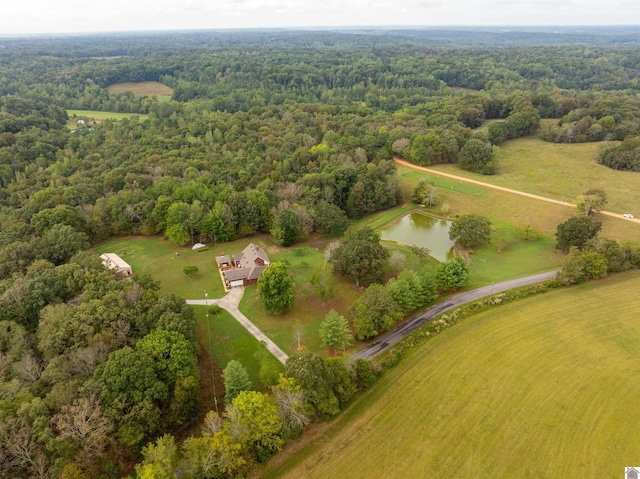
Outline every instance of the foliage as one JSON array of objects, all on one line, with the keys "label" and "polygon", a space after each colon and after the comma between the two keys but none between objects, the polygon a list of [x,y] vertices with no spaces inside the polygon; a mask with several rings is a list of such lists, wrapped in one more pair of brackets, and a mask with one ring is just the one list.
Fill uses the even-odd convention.
[{"label": "foliage", "polygon": [[333,296],[335,287],[334,268],[333,264],[325,260],[315,265],[313,271],[313,275],[311,279],[311,284],[313,285],[317,295],[325,301]]},{"label": "foliage", "polygon": [[402,316],[400,309],[390,293],[384,286],[377,284],[372,284],[367,289],[351,308],[350,315],[353,321],[353,325],[355,333],[357,339],[362,340],[370,339],[383,332],[392,329],[395,324]]},{"label": "foliage", "polygon": [[178,459],[178,449],[173,436],[167,434],[157,439],[155,444],[149,444],[142,449],[143,460],[136,468],[136,474],[139,479],[177,479],[176,471]]},{"label": "foliage", "polygon": [[606,276],[607,272],[607,258],[603,255],[593,251],[585,250],[581,250],[576,247],[571,247],[567,256],[557,277],[558,282],[565,285],[579,283],[591,279],[597,279]]},{"label": "foliage", "polygon": [[392,279],[387,283],[386,288],[395,302],[400,308],[405,313],[416,309],[433,301],[437,297],[436,288],[436,284],[433,278],[428,275],[422,277],[416,272],[412,270],[404,270],[396,279]]},{"label": "foliage", "polygon": [[332,251],[330,260],[335,267],[337,272],[351,277],[356,280],[356,285],[359,286],[361,281],[371,281],[380,280],[382,273],[382,267],[383,261],[389,257],[388,251],[381,246],[379,237],[372,229],[367,226],[356,226],[348,229],[343,236],[340,246]]},{"label": "foliage", "polygon": [[320,337],[322,342],[322,346],[327,347],[331,347],[337,350],[344,350],[350,345],[351,339],[351,331],[346,319],[335,311],[331,310],[326,316],[324,321],[320,324]]},{"label": "foliage", "polygon": [[424,180],[420,180],[413,190],[411,194],[411,201],[417,204],[425,205],[430,207],[435,206],[438,202],[438,198],[437,191],[433,183],[423,179]]},{"label": "foliage", "polygon": [[225,396],[226,401],[230,404],[242,391],[250,391],[253,385],[246,370],[238,360],[230,360],[224,370],[224,379],[226,395]]},{"label": "foliage", "polygon": [[297,215],[292,211],[288,209],[282,209],[275,218],[273,222],[273,226],[271,230],[271,234],[278,244],[285,246],[289,246],[297,242],[302,238],[303,232]]},{"label": "foliage", "polygon": [[586,216],[592,215],[593,210],[600,210],[607,204],[607,196],[605,191],[601,189],[590,189],[578,197],[576,201],[578,210]]},{"label": "foliage", "polygon": [[459,217],[453,221],[449,233],[449,238],[461,247],[470,249],[479,247],[489,242],[491,233],[491,222],[486,218],[476,214],[466,214]]},{"label": "foliage", "polygon": [[183,267],[183,273],[189,277],[193,277],[197,274],[199,270],[197,266],[193,265],[188,265]]},{"label": "foliage", "polygon": [[536,231],[531,223],[527,221],[523,221],[516,226],[516,232],[520,238],[526,241],[533,241],[539,239],[541,235],[540,232]]},{"label": "foliage", "polygon": [[578,216],[570,218],[566,221],[558,225],[557,230],[555,235],[557,240],[556,248],[567,253],[571,247],[574,246],[580,249],[583,248],[587,241],[596,236],[602,227],[601,221],[590,216]]},{"label": "foliage", "polygon": [[492,148],[490,143],[484,142],[478,139],[469,139],[461,149],[458,158],[458,163],[461,168],[466,170],[483,173],[489,175],[494,173],[492,160],[493,156]]},{"label": "foliage", "polygon": [[294,298],[293,287],[293,281],[291,277],[287,272],[285,263],[271,263],[263,272],[261,277],[258,282],[258,291],[262,302],[267,312],[274,314],[278,314],[289,308],[293,305]]},{"label": "foliage", "polygon": [[442,292],[454,290],[464,285],[467,280],[469,275],[468,268],[463,258],[456,256],[440,264],[437,269],[436,276],[437,289]]},{"label": "foliage", "polygon": [[354,380],[356,389],[359,391],[363,391],[371,388],[376,381],[376,377],[372,370],[371,363],[365,359],[361,358],[357,358],[355,363],[354,370],[355,380]]},{"label": "foliage", "polygon": [[599,155],[597,161],[601,164],[617,170],[630,171],[640,171],[640,136],[627,137],[621,144],[609,147]]},{"label": "foliage", "polygon": [[309,413],[305,405],[305,396],[299,384],[292,378],[288,378],[281,374],[279,379],[273,390],[274,399],[278,409],[278,414],[282,422],[283,428],[283,434],[285,438],[297,437],[311,420]]},{"label": "foliage", "polygon": [[338,413],[340,403],[333,390],[334,382],[325,360],[322,356],[311,353],[308,353],[302,356],[295,356],[289,357],[285,366],[284,376],[294,380],[299,385],[307,403],[311,408],[313,412],[321,417],[329,417]]},{"label": "foliage", "polygon": [[282,426],[277,407],[272,397],[268,395],[254,391],[241,391],[226,408],[225,415],[229,420],[229,430],[233,438],[248,449],[254,458],[259,462],[264,462],[273,454],[281,449],[284,444],[281,434]]}]

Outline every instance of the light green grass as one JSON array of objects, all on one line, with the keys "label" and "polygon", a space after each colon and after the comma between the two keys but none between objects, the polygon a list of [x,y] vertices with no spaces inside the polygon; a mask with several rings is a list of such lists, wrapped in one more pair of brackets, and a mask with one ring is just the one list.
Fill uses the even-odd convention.
[{"label": "light green grass", "polygon": [[239,361],[247,370],[255,389],[264,389],[259,378],[260,364],[255,355],[259,348],[259,342],[234,319],[229,313],[223,310],[206,318],[204,306],[194,306],[197,322],[197,334],[203,344],[208,345],[207,351],[202,351],[203,354],[210,354],[220,368],[224,369],[230,360],[234,359]]},{"label": "light green grass", "polygon": [[455,477],[504,478],[518,476],[534,478],[593,477],[621,477],[625,466],[637,463],[640,436],[640,362],[640,295],[630,293],[638,290],[640,272],[632,272],[572,288],[556,290],[481,313],[467,319],[424,344],[333,423],[320,425],[304,436],[300,442],[271,461],[260,478],[362,478]]},{"label": "light green grass", "polygon": [[137,117],[141,120],[147,119],[148,115],[142,114],[123,113],[98,111],[92,110],[66,110],[69,117],[66,126],[70,129],[77,129],[78,126],[77,121],[82,119],[87,122],[94,120],[98,122],[109,119],[116,120],[120,120],[126,118]]},{"label": "light green grass", "polygon": [[[219,298],[225,295],[215,259],[216,255],[239,253],[252,241],[263,247],[265,243],[259,237],[247,238],[227,243],[212,245],[205,250],[192,251],[190,247],[178,247],[159,237],[119,237],[110,239],[96,246],[94,250],[99,254],[107,252],[118,254],[133,267],[134,274],[140,272],[149,274],[156,280],[160,281],[162,292],[177,294],[186,299],[204,299],[204,292],[208,293],[210,298]],[[199,269],[195,276],[190,278],[182,272],[185,265],[196,265]]]},{"label": "light green grass", "polygon": [[[247,287],[239,309],[271,339],[289,355],[304,353],[309,351],[316,352],[322,351],[319,329],[320,324],[328,312],[333,309],[343,315],[361,293],[348,279],[335,276],[335,294],[325,302],[318,297],[310,283],[314,265],[324,260],[324,253],[310,246],[295,246],[290,248],[279,248],[277,252],[268,253],[272,262],[287,261],[288,271],[292,276],[294,281],[295,298],[293,307],[278,315],[269,314],[264,309],[259,297],[257,287]],[[302,349],[298,350],[296,331],[299,327],[303,333],[300,343]],[[304,250],[304,256],[299,256],[294,250]]]},{"label": "light green grass", "polygon": [[[495,159],[496,175],[489,176],[463,171],[455,165],[435,165],[437,170],[525,192],[573,203],[578,196],[591,188],[600,188],[607,192],[608,202],[604,209],[619,213],[632,213],[640,217],[640,173],[617,171],[598,164],[596,158],[601,150],[606,147],[607,143],[560,144],[548,143],[534,137],[527,137],[509,141],[496,149]],[[640,236],[640,227],[636,224],[616,218],[600,217],[603,221],[603,234],[618,239],[632,239]],[[550,204],[542,204],[541,208],[551,208]],[[521,202],[519,198],[512,198],[516,202]]]}]

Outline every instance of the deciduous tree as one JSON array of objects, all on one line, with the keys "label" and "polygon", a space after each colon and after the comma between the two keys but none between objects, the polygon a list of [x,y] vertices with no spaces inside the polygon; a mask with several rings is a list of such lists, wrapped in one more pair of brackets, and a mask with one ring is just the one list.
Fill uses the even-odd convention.
[{"label": "deciduous tree", "polygon": [[387,250],[381,246],[379,237],[369,226],[356,226],[348,229],[343,237],[340,246],[332,251],[331,256],[331,261],[339,273],[349,276],[355,280],[358,287],[361,281],[372,281],[379,280],[383,273],[383,261],[388,258],[389,254]]},{"label": "deciduous tree", "polygon": [[293,282],[291,277],[287,272],[285,263],[272,263],[263,271],[262,276],[258,282],[258,291],[262,302],[267,312],[274,314],[278,314],[291,307],[294,301]]},{"label": "deciduous tree", "polygon": [[449,238],[458,245],[464,248],[476,248],[489,242],[491,231],[491,224],[488,219],[476,214],[462,215],[453,222],[449,231]]}]

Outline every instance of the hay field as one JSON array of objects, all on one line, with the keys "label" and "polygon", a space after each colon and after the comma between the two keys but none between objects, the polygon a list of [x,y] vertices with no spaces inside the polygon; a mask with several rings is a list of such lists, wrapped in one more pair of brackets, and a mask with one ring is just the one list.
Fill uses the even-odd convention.
[{"label": "hay field", "polygon": [[585,477],[623,477],[624,467],[640,462],[640,335],[640,295],[636,294],[640,273],[636,271],[575,287],[561,289],[490,310],[467,319],[423,345],[382,379],[371,392],[335,421],[311,431],[302,443],[272,460],[260,478],[370,478],[451,477],[505,478],[514,476],[536,478]]}]

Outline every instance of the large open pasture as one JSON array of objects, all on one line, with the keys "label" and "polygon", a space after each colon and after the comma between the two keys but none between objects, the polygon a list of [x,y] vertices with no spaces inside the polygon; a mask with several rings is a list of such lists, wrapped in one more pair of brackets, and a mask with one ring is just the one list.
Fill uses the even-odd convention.
[{"label": "large open pasture", "polygon": [[[508,141],[495,149],[496,175],[488,176],[464,171],[454,165],[436,165],[435,169],[445,172],[525,192],[574,203],[577,196],[592,188],[601,188],[607,193],[608,202],[604,209],[619,213],[631,213],[640,218],[640,173],[617,171],[598,164],[596,159],[600,151],[608,145],[606,143],[558,144],[545,142],[535,137],[531,136]],[[637,225],[633,225],[615,218],[601,218],[603,222],[603,233],[621,239],[629,239],[634,235],[638,237]],[[544,204],[541,208],[550,209],[552,205]],[[520,202],[519,198],[513,201]]]},{"label": "large open pasture", "polygon": [[116,93],[131,92],[139,96],[156,96],[160,99],[164,98],[169,99],[173,93],[173,89],[159,82],[153,81],[145,81],[143,82],[129,82],[119,83],[111,85],[106,88],[110,93]]},{"label": "large open pasture", "polygon": [[272,460],[260,476],[264,478],[358,478],[457,477],[502,478],[517,476],[535,478],[586,477],[623,477],[624,467],[637,463],[640,436],[640,362],[640,295],[635,294],[640,275],[637,270],[575,287],[560,289],[493,309],[467,319],[424,344],[378,382],[373,389],[334,422],[320,425],[303,435],[303,440]]}]

